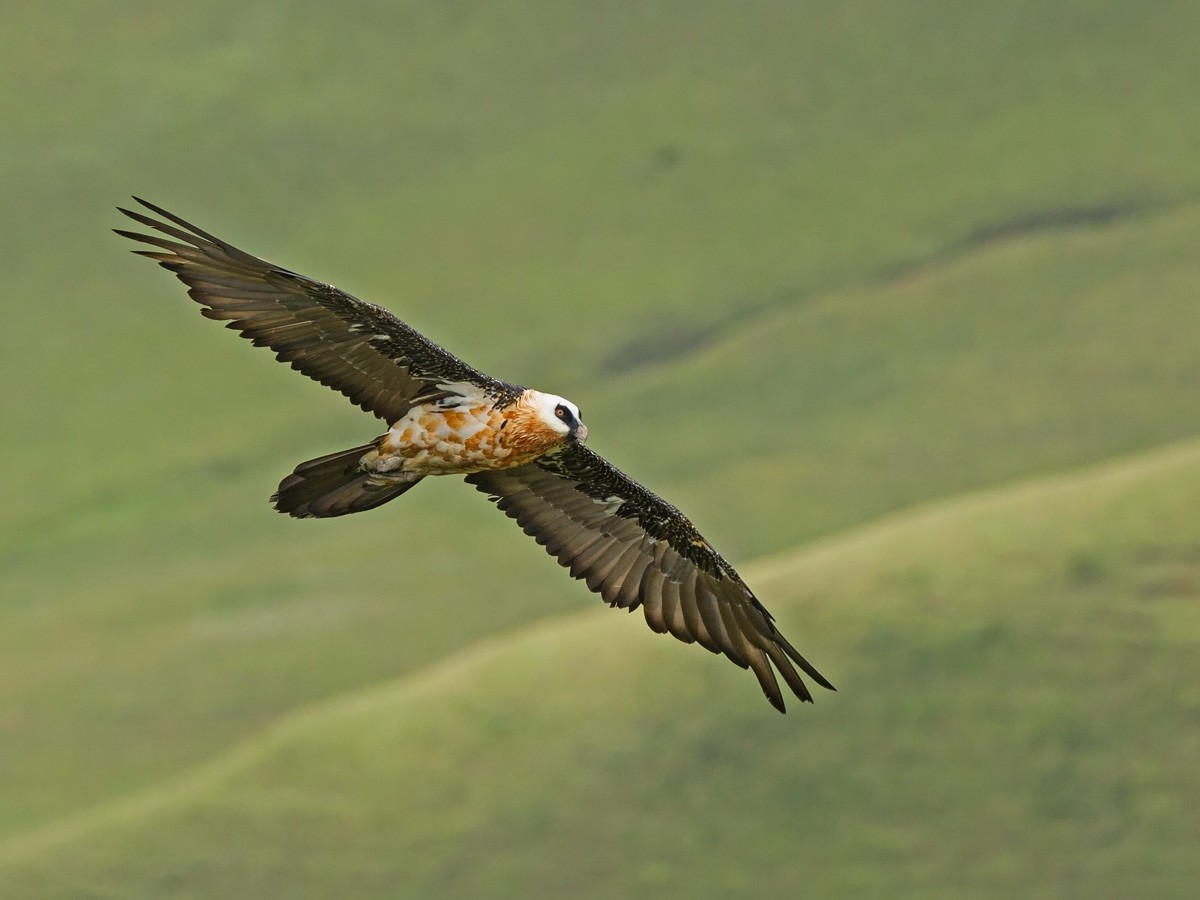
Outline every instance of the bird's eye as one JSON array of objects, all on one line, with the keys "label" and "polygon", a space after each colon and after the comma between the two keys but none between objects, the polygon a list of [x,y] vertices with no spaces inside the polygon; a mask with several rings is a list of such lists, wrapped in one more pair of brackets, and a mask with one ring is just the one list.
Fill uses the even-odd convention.
[{"label": "bird's eye", "polygon": [[555,410],[556,416],[561,419],[565,419],[567,416],[567,412],[566,408],[562,405],[558,405]]}]

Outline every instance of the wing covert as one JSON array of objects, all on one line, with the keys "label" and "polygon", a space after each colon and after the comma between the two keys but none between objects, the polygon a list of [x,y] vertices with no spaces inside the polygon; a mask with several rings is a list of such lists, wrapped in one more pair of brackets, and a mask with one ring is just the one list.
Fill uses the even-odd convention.
[{"label": "wing covert", "polygon": [[149,202],[133,198],[163,219],[121,208],[121,213],[159,233],[149,234],[117,229],[116,233],[157,249],[137,251],[175,274],[189,289],[190,296],[202,305],[205,317],[224,321],[256,345],[272,348],[280,361],[347,396],[352,402],[390,423],[401,417],[417,397],[444,390],[445,385],[469,383],[499,397],[513,392],[514,386],[488,377],[428,339],[384,309],[326,284],[280,267],[242,251]]},{"label": "wing covert", "polygon": [[465,479],[489,497],[577,578],[611,605],[631,610],[641,607],[648,625],[656,632],[669,633],[685,643],[695,642],[754,672],[768,700],[782,712],[786,708],[775,674],[777,669],[795,695],[808,703],[813,699],[796,666],[824,688],[834,688],[778,631],[771,616],[729,564],[704,539],[683,514],[582,445],[574,444],[526,465],[471,474]]}]

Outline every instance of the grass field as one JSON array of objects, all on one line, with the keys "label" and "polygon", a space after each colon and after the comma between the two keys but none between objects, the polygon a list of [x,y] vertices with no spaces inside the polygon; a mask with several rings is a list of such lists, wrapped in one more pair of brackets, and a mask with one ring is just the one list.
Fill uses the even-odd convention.
[{"label": "grass field", "polygon": [[[404,876],[450,893],[537,879],[562,892],[670,883],[737,894],[746,872],[846,893],[892,883],[934,895],[1017,885],[1016,866],[1047,893],[1104,885],[1168,894],[1193,873],[1156,829],[1195,785],[1178,742],[1196,738],[1186,668],[1196,629],[1184,600],[1192,574],[1185,539],[1160,559],[1117,524],[1054,514],[1049,495],[1033,492],[1015,530],[1042,534],[1047,556],[1027,564],[961,539],[974,564],[941,551],[952,535],[916,526],[902,549],[881,539],[901,572],[889,589],[847,550],[829,551],[845,571],[811,569],[823,546],[851,548],[863,524],[924,503],[1138,454],[1199,435],[1200,226],[1197,11],[1192,3],[797,4],[363,3],[347,8],[305,3],[12,5],[0,41],[0,191],[6,327],[0,330],[0,464],[6,473],[0,532],[0,836],[20,871],[51,894],[220,891],[201,857],[242,826],[263,829],[227,875],[265,895],[303,869],[326,886],[359,872],[362,896],[420,857],[432,868]],[[382,303],[483,369],[576,399],[598,450],[683,508],[736,565],[842,692],[777,722],[751,680],[725,663],[642,634],[644,625],[595,606],[535,545],[458,483],[433,483],[360,520],[298,524],[270,512],[265,497],[298,460],[367,440],[379,425],[200,318],[179,287],[108,234],[130,192],[149,197],[249,250]],[[972,702],[1004,722],[1061,812],[1014,809],[966,831],[960,806],[905,770],[909,749]],[[972,719],[925,770],[958,772],[966,797],[1027,796],[988,769],[1007,755],[988,717]],[[584,806],[612,797],[604,838],[560,823],[492,758],[528,767],[538,740],[562,754],[546,776]],[[602,643],[598,667],[538,688],[558,647]],[[1125,503],[1150,534],[1168,488],[1136,479]],[[590,855],[640,835],[643,861],[629,869]],[[693,775],[697,759],[743,805],[718,805]],[[1089,846],[1107,862],[1072,875],[1049,860],[1055,849],[1080,862]],[[784,806],[836,824],[821,838],[786,821]],[[327,782],[363,742],[362,784]],[[396,797],[420,781],[428,792],[390,813],[363,798]],[[1053,654],[1101,660],[1101,672],[1054,668]],[[910,838],[897,823],[921,795],[924,826]],[[1141,774],[1129,739],[1155,749],[1154,776]],[[534,871],[525,850],[535,838],[558,868]],[[334,841],[325,800],[340,810],[350,838]],[[1099,470],[1088,480],[1103,497],[1127,496]],[[1128,778],[1104,780],[1118,753],[1132,754]],[[1061,640],[1032,644],[1013,614]],[[1087,793],[1095,775],[1127,820]],[[961,832],[964,844],[940,854],[931,837]],[[780,783],[794,785],[781,807],[759,802]],[[165,845],[182,835],[196,843],[196,859]],[[1165,586],[1142,594],[1141,572],[1159,572]],[[764,558],[803,561],[783,579]],[[748,856],[723,858],[730,828]],[[803,883],[798,857],[827,868]],[[957,712],[923,720],[923,700]],[[1181,536],[1197,523],[1173,506]]]},{"label": "grass field", "polygon": [[1192,442],[1100,468],[923,509],[754,567],[753,574],[804,633],[823,637],[819,664],[830,667],[842,691],[785,720],[746,702],[746,676],[597,611],[539,625],[450,657],[420,674],[300,710],[215,762],[163,786],[0,846],[0,887],[23,896],[510,896],[532,892],[553,896],[621,897],[661,891],[680,896],[757,896],[808,891],[819,896],[1184,896],[1200,876],[1197,749],[1200,739],[1200,444]]}]

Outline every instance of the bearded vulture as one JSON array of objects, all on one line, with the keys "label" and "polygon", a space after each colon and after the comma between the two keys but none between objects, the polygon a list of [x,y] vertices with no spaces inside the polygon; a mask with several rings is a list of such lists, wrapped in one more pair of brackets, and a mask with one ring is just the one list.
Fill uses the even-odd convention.
[{"label": "bearded vulture", "polygon": [[333,517],[373,509],[407,492],[426,476],[461,474],[611,607],[641,608],[650,628],[723,655],[755,674],[770,704],[783,713],[785,705],[772,665],[800,700],[813,699],[796,666],[824,688],[834,688],[778,631],[772,617],[731,566],[704,539],[685,516],[585,446],[588,431],[574,402],[490,377],[468,365],[380,307],[246,253],[153,204],[133,198],[157,217],[124,208],[119,211],[156,234],[116,230],[120,235],[154,248],[137,250],[176,275],[207,318],[220,320],[298,371],[338,391],[389,426],[385,434],[366,444],[298,464],[271,498],[276,509],[296,518]]}]

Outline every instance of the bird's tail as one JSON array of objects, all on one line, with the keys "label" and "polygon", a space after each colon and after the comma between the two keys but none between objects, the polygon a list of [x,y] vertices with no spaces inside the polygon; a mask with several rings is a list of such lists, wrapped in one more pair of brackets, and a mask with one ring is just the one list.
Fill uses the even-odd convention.
[{"label": "bird's tail", "polygon": [[299,463],[292,474],[283,479],[271,500],[277,510],[297,518],[318,517],[333,517],[368,510],[383,504],[412,488],[424,476],[403,474],[385,475],[364,471],[359,464],[362,457],[375,447],[369,444]]}]

